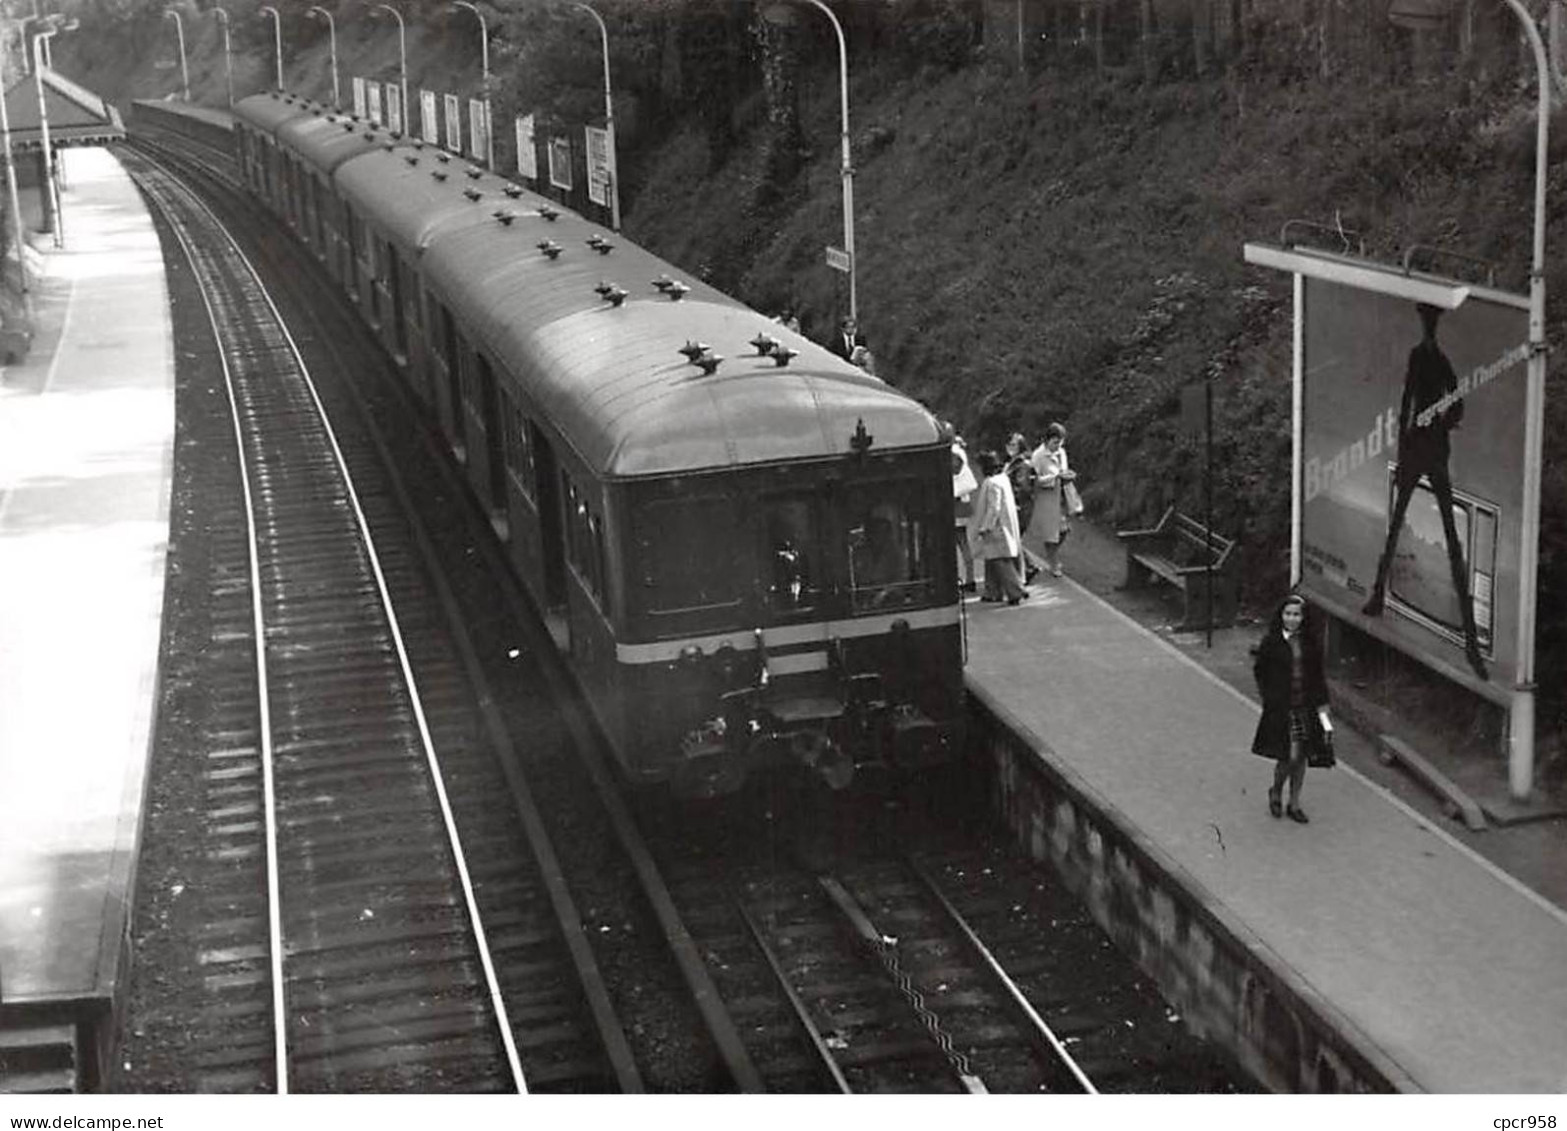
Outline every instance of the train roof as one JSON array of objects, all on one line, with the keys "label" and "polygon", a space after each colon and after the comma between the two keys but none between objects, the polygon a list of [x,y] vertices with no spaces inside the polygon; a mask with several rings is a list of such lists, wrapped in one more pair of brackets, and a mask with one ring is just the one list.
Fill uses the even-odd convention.
[{"label": "train roof", "polygon": [[310,112],[311,103],[302,98],[273,91],[240,99],[234,106],[234,118],[269,134],[274,133],[282,123]]},{"label": "train roof", "polygon": [[279,141],[286,144],[307,162],[328,176],[343,162],[397,144],[391,135],[367,122],[358,122],[345,115],[331,113],[317,107],[304,114],[281,122],[275,129]]},{"label": "train roof", "polygon": [[[579,454],[602,475],[617,476],[667,474],[745,464],[840,456],[854,451],[853,439],[862,419],[876,451],[942,443],[939,422],[922,406],[824,349],[698,281],[679,302],[660,293],[651,282],[674,271],[668,263],[613,236],[613,251],[602,256],[585,245],[586,237],[601,231],[572,213],[551,224],[533,213],[508,224],[479,225],[442,233],[426,250],[423,267],[434,288],[446,294],[471,331],[509,371],[523,375],[529,390]],[[710,376],[679,353],[688,341],[704,342],[726,358]],[[762,331],[798,353],[785,368],[749,344]],[[602,280],[629,292],[620,307],[603,300],[593,289]],[[563,247],[557,259],[547,258],[535,244],[546,237]]]},{"label": "train roof", "polygon": [[[840,457],[855,450],[856,435],[870,434],[873,451],[946,444],[939,424],[925,408],[881,381],[624,239],[533,193],[480,170],[455,156],[442,161],[437,146],[406,141],[388,146],[384,144],[340,162],[333,176],[341,194],[419,264],[431,287],[500,364],[518,377],[581,458],[603,476],[670,474],[797,459]],[[291,122],[279,137],[313,163],[323,159],[303,146],[319,127],[290,121],[303,109],[285,115],[273,95],[240,104],[252,122]],[[686,360],[679,349],[694,340],[726,357],[712,375]],[[762,331],[796,353],[782,368],[749,344]],[[681,301],[672,300],[652,285],[676,277],[687,288]],[[603,281],[627,291],[623,304],[614,306],[594,290]],[[606,255],[594,250],[587,241],[595,235],[612,245]],[[537,245],[548,239],[561,247],[551,259]]]},{"label": "train roof", "polygon": [[516,198],[506,196],[506,181],[493,173],[485,173],[427,143],[413,142],[367,154],[341,165],[334,176],[340,192],[359,213],[375,216],[383,231],[408,255],[417,257],[439,232],[456,227],[498,224],[493,214],[502,207],[516,214],[535,209],[544,199],[512,185]]}]

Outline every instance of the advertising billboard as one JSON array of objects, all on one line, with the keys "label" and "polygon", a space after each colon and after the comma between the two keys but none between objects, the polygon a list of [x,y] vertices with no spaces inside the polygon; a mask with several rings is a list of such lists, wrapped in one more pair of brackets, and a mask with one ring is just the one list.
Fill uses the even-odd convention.
[{"label": "advertising billboard", "polygon": [[1318,604],[1490,696],[1505,701],[1518,648],[1518,626],[1528,323],[1527,300],[1474,287],[1455,310],[1320,278],[1306,277],[1302,297],[1300,536],[1301,586]]},{"label": "advertising billboard", "polygon": [[515,134],[518,174],[536,181],[539,176],[535,143],[534,114],[529,114],[515,118]]},{"label": "advertising billboard", "polygon": [[446,125],[446,137],[445,148],[460,155],[462,148],[462,138],[460,101],[457,95],[448,93],[443,96]]},{"label": "advertising billboard", "polygon": [[552,136],[549,142],[547,151],[550,183],[557,188],[568,190],[572,188],[572,168],[571,151],[569,139],[563,136]]},{"label": "advertising billboard", "polygon": [[439,144],[439,135],[437,105],[437,93],[429,90],[421,90],[420,95],[421,125],[421,139],[426,142]]},{"label": "advertising billboard", "polygon": [[585,143],[587,166],[587,188],[589,199],[598,205],[607,205],[609,201],[608,188],[611,174],[609,136],[607,130],[590,126],[585,128]]},{"label": "advertising billboard", "polygon": [[489,128],[487,110],[487,105],[482,99],[469,99],[469,155],[477,161],[487,161],[489,142]]}]

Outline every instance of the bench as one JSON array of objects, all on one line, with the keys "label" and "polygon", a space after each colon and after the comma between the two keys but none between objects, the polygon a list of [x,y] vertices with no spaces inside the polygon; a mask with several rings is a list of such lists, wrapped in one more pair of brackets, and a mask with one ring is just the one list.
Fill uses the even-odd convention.
[{"label": "bench", "polygon": [[1126,578],[1122,588],[1138,588],[1157,578],[1176,586],[1184,595],[1183,619],[1178,631],[1207,627],[1209,568],[1211,563],[1213,627],[1227,627],[1233,623],[1238,603],[1238,580],[1233,553],[1234,541],[1213,533],[1194,519],[1171,508],[1167,508],[1156,527],[1116,532],[1126,552]]}]

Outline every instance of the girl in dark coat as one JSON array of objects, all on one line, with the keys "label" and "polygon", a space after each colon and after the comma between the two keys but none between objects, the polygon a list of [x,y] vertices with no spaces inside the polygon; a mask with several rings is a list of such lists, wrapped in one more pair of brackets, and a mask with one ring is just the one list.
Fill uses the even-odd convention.
[{"label": "girl in dark coat", "polygon": [[[1299,802],[1310,747],[1327,742],[1332,729],[1327,712],[1328,697],[1322,659],[1307,603],[1298,595],[1291,595],[1277,609],[1255,653],[1254,672],[1263,707],[1251,750],[1255,754],[1275,760],[1274,783],[1268,793],[1269,811],[1276,818],[1286,814],[1302,825],[1309,821]],[[1291,786],[1288,807],[1282,806],[1281,792],[1286,778]]]}]

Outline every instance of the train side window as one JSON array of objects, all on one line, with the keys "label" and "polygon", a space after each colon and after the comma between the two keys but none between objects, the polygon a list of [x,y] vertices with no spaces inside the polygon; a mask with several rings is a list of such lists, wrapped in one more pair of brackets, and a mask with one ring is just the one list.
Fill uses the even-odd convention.
[{"label": "train side window", "polygon": [[933,595],[935,552],[933,530],[913,484],[879,484],[850,492],[847,511],[848,568],[853,605],[856,612],[870,612],[925,602]]},{"label": "train side window", "polygon": [[722,496],[657,500],[638,512],[638,545],[646,610],[651,614],[673,614],[733,606],[739,602],[741,570],[738,561],[738,543],[728,532],[736,527],[735,506],[730,498]]},{"label": "train side window", "polygon": [[563,497],[567,511],[567,556],[577,575],[607,616],[609,609],[604,580],[606,576],[602,522],[591,510],[586,495],[579,491],[569,476],[563,471],[561,475]]},{"label": "train side window", "polygon": [[527,422],[521,411],[512,403],[509,395],[501,391],[503,435],[506,465],[518,490],[531,501],[534,497],[535,469]]}]

